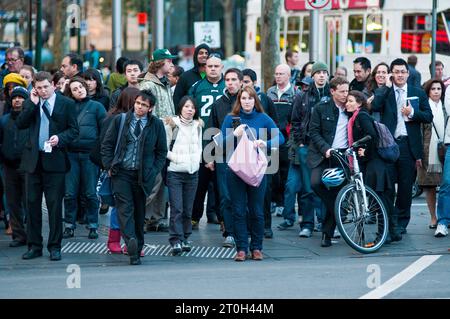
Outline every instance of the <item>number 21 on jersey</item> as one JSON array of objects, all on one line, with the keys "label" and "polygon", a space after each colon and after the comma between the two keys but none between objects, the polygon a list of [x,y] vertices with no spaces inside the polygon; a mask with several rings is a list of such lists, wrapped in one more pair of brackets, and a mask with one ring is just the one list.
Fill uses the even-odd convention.
[{"label": "number 21 on jersey", "polygon": [[201,98],[201,102],[203,105],[201,108],[201,117],[209,117],[209,116],[211,112],[211,106],[214,102],[215,99],[216,101],[223,95],[219,95],[215,97],[212,95],[203,95]]}]

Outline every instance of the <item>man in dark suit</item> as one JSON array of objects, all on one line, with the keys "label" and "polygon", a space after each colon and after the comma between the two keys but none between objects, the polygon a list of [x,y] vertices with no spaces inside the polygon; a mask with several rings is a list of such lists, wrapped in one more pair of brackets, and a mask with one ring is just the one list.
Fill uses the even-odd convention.
[{"label": "man in dark suit", "polygon": [[312,111],[311,120],[309,127],[309,137],[310,141],[307,162],[308,166],[311,170],[311,186],[314,191],[322,200],[326,207],[326,215],[322,224],[322,238],[321,247],[327,247],[331,246],[331,241],[336,225],[334,214],[334,206],[337,195],[342,186],[328,189],[322,182],[322,177],[323,171],[327,168],[340,167],[337,161],[331,157],[331,149],[344,150],[348,147],[347,127],[348,117],[345,111],[345,105],[349,90],[349,84],[346,79],[339,77],[335,77],[330,82],[330,90],[331,98],[323,101],[315,105]]},{"label": "man in dark suit", "polygon": [[[421,129],[421,123],[430,123],[433,117],[427,97],[425,93],[421,88],[408,85],[407,81],[409,74],[409,67],[405,60],[401,59],[395,59],[390,66],[390,71],[392,74],[392,87],[383,86],[374,91],[374,99],[372,102],[372,110],[376,112],[381,112],[381,122],[386,125],[395,138],[400,150],[400,156],[396,163],[392,165],[392,176],[398,184],[396,203],[395,205],[398,213],[398,223],[399,231],[404,234],[410,219],[410,214],[412,199],[412,186],[416,177],[416,165],[421,165],[421,160],[423,157],[423,149]],[[415,97],[408,101],[407,98]]]},{"label": "man in dark suit", "polygon": [[65,148],[78,134],[78,129],[74,101],[56,93],[51,81],[52,77],[48,72],[38,72],[35,76],[35,85],[30,97],[25,101],[24,109],[17,119],[16,124],[19,129],[30,128],[29,140],[26,142],[21,163],[21,167],[26,173],[27,211],[27,237],[28,251],[21,258],[26,259],[31,259],[42,256],[42,195],[44,192],[48,211],[50,231],[47,247],[50,253],[50,260],[61,260],[62,224],[62,202],[64,194],[65,174],[69,169],[69,163]]}]

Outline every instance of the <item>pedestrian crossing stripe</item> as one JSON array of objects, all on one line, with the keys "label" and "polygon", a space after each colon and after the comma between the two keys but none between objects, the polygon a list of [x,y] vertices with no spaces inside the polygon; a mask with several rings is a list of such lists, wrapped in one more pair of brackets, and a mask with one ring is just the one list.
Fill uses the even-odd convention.
[{"label": "pedestrian crossing stripe", "polygon": [[[236,253],[234,249],[223,247],[209,247],[193,246],[191,251],[187,252],[182,252],[179,256],[199,258],[229,259],[234,257]],[[104,255],[111,254],[105,243],[87,242],[66,242],[63,246],[61,250],[62,253],[71,254],[102,254]],[[155,245],[145,244],[143,250],[145,256],[171,256],[171,245]],[[122,249],[124,248],[125,244],[122,244]]]}]

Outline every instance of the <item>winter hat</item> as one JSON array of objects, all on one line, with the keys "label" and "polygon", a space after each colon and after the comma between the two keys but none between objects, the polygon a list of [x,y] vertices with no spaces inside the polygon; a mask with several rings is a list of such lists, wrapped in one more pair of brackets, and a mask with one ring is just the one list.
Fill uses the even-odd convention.
[{"label": "winter hat", "polygon": [[20,74],[16,73],[10,73],[4,77],[3,80],[3,87],[5,87],[7,83],[15,83],[23,87],[27,87],[27,85],[26,81]]},{"label": "winter hat", "polygon": [[165,59],[174,59],[178,57],[177,55],[172,55],[170,51],[167,49],[158,49],[153,52],[151,61],[153,62]]},{"label": "winter hat", "polygon": [[14,87],[12,92],[11,95],[11,99],[12,99],[17,96],[21,96],[22,98],[27,99],[29,97],[29,93],[28,90],[23,87],[19,86],[15,86],[17,87]]},{"label": "winter hat", "polygon": [[312,71],[311,78],[316,72],[323,71],[329,72],[328,70],[328,66],[323,62],[319,61],[317,62],[315,62],[312,67]]},{"label": "winter hat", "polygon": [[301,83],[307,85],[311,85],[314,81],[311,77],[307,76],[305,76],[301,81]]}]

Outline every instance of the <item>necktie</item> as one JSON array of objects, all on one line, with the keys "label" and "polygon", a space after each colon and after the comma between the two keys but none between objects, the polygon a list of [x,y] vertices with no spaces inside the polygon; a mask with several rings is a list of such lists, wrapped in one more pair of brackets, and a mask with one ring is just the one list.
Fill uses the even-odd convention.
[{"label": "necktie", "polygon": [[397,91],[397,98],[396,103],[397,101],[397,108],[400,110],[404,103],[403,96],[403,94],[404,90],[400,88],[398,88]]},{"label": "necktie", "polygon": [[138,120],[135,127],[134,134],[136,137],[137,138],[138,138],[141,132],[141,120]]},{"label": "necktie", "polygon": [[43,113],[41,116],[40,126],[39,135],[39,148],[40,150],[44,150],[44,142],[48,140],[49,138],[49,125],[50,113],[48,107],[48,102],[46,101],[45,100],[42,106]]}]

